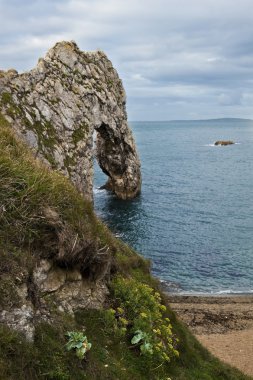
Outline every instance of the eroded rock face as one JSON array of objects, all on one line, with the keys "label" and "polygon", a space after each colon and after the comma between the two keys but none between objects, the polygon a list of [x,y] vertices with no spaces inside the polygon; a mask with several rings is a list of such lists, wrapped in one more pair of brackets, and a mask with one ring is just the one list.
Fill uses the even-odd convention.
[{"label": "eroded rock face", "polygon": [[[54,323],[55,313],[63,313],[74,314],[75,311],[82,309],[102,309],[109,293],[106,282],[102,280],[94,281],[84,278],[78,269],[74,269],[60,268],[51,261],[42,259],[33,270],[31,278],[27,282],[16,283],[15,288],[11,290],[16,293],[15,302],[0,310],[0,323],[4,323],[11,328],[24,334],[29,341],[33,341],[36,323],[43,321],[50,323]],[[54,314],[51,313],[54,309]]]},{"label": "eroded rock face", "polygon": [[97,145],[96,154],[100,166],[109,178],[107,186],[120,198],[125,199],[134,197],[140,192],[141,182],[140,163],[131,131],[128,126],[125,106],[126,100],[124,89],[116,71],[104,53],[100,51],[94,52],[81,52],[74,42],[59,42],[46,55],[44,59],[40,59],[35,69],[20,75],[13,69],[6,72],[0,72],[0,110],[13,125],[15,130],[47,164],[65,174],[84,195],[88,200],[92,199],[94,149],[93,148],[93,133],[97,131]]},{"label": "eroded rock face", "polygon": [[73,269],[60,268],[47,260],[41,260],[39,264],[33,272],[33,276],[32,281],[37,290],[37,295],[39,299],[40,309],[43,303],[46,310],[49,297],[51,297],[50,303],[55,305],[58,309],[57,310],[72,313],[79,309],[98,309],[102,308],[106,297],[109,294],[108,289],[104,281],[91,281],[87,279],[84,279],[79,270]]}]

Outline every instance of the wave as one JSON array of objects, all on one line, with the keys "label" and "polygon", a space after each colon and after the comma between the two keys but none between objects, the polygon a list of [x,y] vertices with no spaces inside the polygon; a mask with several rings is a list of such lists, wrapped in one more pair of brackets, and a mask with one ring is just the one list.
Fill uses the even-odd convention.
[{"label": "wave", "polygon": [[165,291],[167,291],[172,294],[181,294],[182,291],[183,293],[183,290],[180,285],[180,284],[166,280],[165,280],[158,278],[162,286],[163,288],[164,286]]},{"label": "wave", "polygon": [[116,232],[115,234],[114,232],[114,236],[117,238],[120,238],[121,239],[124,235],[125,234]]},{"label": "wave", "polygon": [[[218,147],[222,145],[216,145],[213,143],[209,143],[211,144],[204,144],[204,146],[213,147]],[[235,142],[235,143],[231,145],[241,145],[241,143],[239,142]]]},{"label": "wave", "polygon": [[222,290],[211,292],[211,294],[215,294],[219,295],[224,294],[238,295],[245,294],[253,294],[253,289],[245,290],[234,290],[228,289],[226,290]]},{"label": "wave", "polygon": [[224,289],[216,290],[204,291],[186,290],[181,287],[179,283],[173,282],[167,280],[161,279],[159,279],[160,282],[165,291],[169,292],[171,295],[194,296],[209,296],[230,295],[248,295],[253,294],[253,289],[233,290],[235,289]]},{"label": "wave", "polygon": [[99,194],[106,193],[106,189],[102,189],[98,187],[99,188],[93,188],[93,193],[95,194]]},{"label": "wave", "polygon": [[171,295],[172,294],[176,295],[195,296],[213,296],[232,295],[249,295],[253,294],[253,289],[245,290],[233,290],[231,289],[221,290],[213,291],[215,290],[210,290],[210,292],[206,291],[189,291],[181,290],[179,289],[173,292],[173,290],[168,289]]}]

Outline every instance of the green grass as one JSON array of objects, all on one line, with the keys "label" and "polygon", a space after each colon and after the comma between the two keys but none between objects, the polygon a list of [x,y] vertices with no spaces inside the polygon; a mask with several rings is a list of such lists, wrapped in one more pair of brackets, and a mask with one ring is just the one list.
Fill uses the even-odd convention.
[{"label": "green grass", "polygon": [[[122,242],[114,237],[107,228],[94,214],[91,203],[85,201],[65,177],[48,169],[35,159],[24,144],[17,140],[9,125],[0,114],[0,307],[7,310],[21,305],[16,289],[19,281],[27,281],[38,259],[48,257],[57,264],[59,260],[58,253],[60,247],[65,252],[60,261],[70,266],[79,264],[101,247],[107,246],[112,257],[111,280],[120,274],[121,278],[133,279],[140,289],[144,283],[158,291],[158,282],[150,274],[148,261],[143,258]],[[123,335],[108,323],[107,310],[95,311],[87,310],[77,312],[74,317],[57,313],[53,314],[54,324],[41,323],[36,325],[34,343],[28,343],[20,333],[12,331],[4,325],[0,325],[0,380],[38,380],[36,379],[61,380],[107,379],[138,380],[165,380],[169,378],[173,380],[243,380],[250,379],[238,371],[222,363],[210,355],[197,341],[185,326],[179,321],[168,306],[163,318],[170,317],[173,333],[179,340],[178,346],[179,358],[173,357],[170,363],[157,364],[140,354],[139,348],[131,345],[131,325]],[[78,360],[74,352],[68,352],[65,347],[67,340],[65,335],[67,331],[83,331],[93,346],[83,361]],[[123,297],[124,292],[115,292],[112,281],[111,294],[108,300],[107,308],[123,307],[131,315],[130,322],[133,326],[135,316],[127,302],[135,297]],[[81,258],[72,251],[73,243],[77,236],[82,253]],[[58,228],[64,231],[63,241],[59,240]],[[84,275],[89,271],[89,267],[83,267]],[[166,304],[166,297],[162,294],[162,302]],[[148,309],[148,299],[142,305]]]},{"label": "green grass", "polygon": [[[102,380],[106,379],[111,380],[165,380],[169,378],[176,380],[246,380],[250,378],[213,358],[196,340],[183,325],[173,318],[173,326],[175,331],[180,338],[180,358],[158,368],[153,365],[144,357],[139,355],[138,351],[134,349],[127,337],[123,339],[108,329],[105,318],[104,311],[92,311],[88,310],[76,313],[75,320],[67,319],[58,320],[53,326],[44,323],[37,326],[34,344],[26,342],[21,335],[3,326],[0,329],[0,340],[1,344],[0,357],[0,380],[35,380],[39,379],[62,380]],[[77,358],[74,352],[68,352],[65,347],[67,340],[65,333],[73,329],[84,332],[92,346],[85,359],[81,361]]]}]

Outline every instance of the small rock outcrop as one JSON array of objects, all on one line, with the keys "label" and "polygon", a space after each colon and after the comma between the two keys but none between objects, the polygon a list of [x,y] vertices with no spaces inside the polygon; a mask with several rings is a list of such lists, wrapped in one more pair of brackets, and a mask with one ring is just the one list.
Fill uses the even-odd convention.
[{"label": "small rock outcrop", "polygon": [[222,146],[233,145],[234,143],[233,141],[229,140],[219,140],[214,143],[215,146],[220,146],[218,145]]},{"label": "small rock outcrop", "polygon": [[13,299],[12,304],[0,310],[0,323],[5,324],[11,328],[25,334],[26,338],[30,341],[34,339],[35,324],[44,321],[53,323],[52,310],[60,313],[64,312],[72,316],[75,311],[82,309],[100,309],[102,308],[109,293],[108,287],[104,281],[91,281],[88,279],[84,279],[81,273],[78,269],[71,269],[61,268],[49,260],[40,260],[34,269],[29,281],[18,283],[11,289],[16,299]]},{"label": "small rock outcrop", "polygon": [[128,126],[125,104],[126,98],[122,83],[111,63],[103,52],[81,52],[74,42],[60,42],[48,51],[44,59],[39,59],[37,66],[29,72],[21,74],[12,69],[6,72],[0,71],[0,111],[13,126],[17,134],[25,140],[35,153],[50,166],[68,176],[77,188],[87,199],[92,200],[93,185],[94,131],[96,132],[96,156],[99,164],[104,173],[109,177],[106,187],[113,191],[119,198],[126,199],[133,198],[140,192],[141,182],[140,163],[131,131]]}]

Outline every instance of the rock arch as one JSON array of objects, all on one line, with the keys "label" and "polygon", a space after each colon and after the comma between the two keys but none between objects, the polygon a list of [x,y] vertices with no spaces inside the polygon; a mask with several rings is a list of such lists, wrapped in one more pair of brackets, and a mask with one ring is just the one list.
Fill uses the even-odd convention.
[{"label": "rock arch", "polygon": [[125,199],[134,198],[141,190],[141,180],[140,163],[132,133],[128,125],[125,105],[126,98],[122,83],[111,63],[103,52],[81,52],[74,42],[60,42],[48,51],[44,59],[40,58],[36,67],[27,73],[19,74],[14,70],[0,73],[0,111],[12,124],[17,134],[25,140],[37,155],[53,168],[68,176],[77,188],[87,199],[92,200],[93,186],[93,132],[97,131],[97,141],[96,154],[98,162],[101,168],[109,177],[106,187],[114,192],[120,198]]}]

